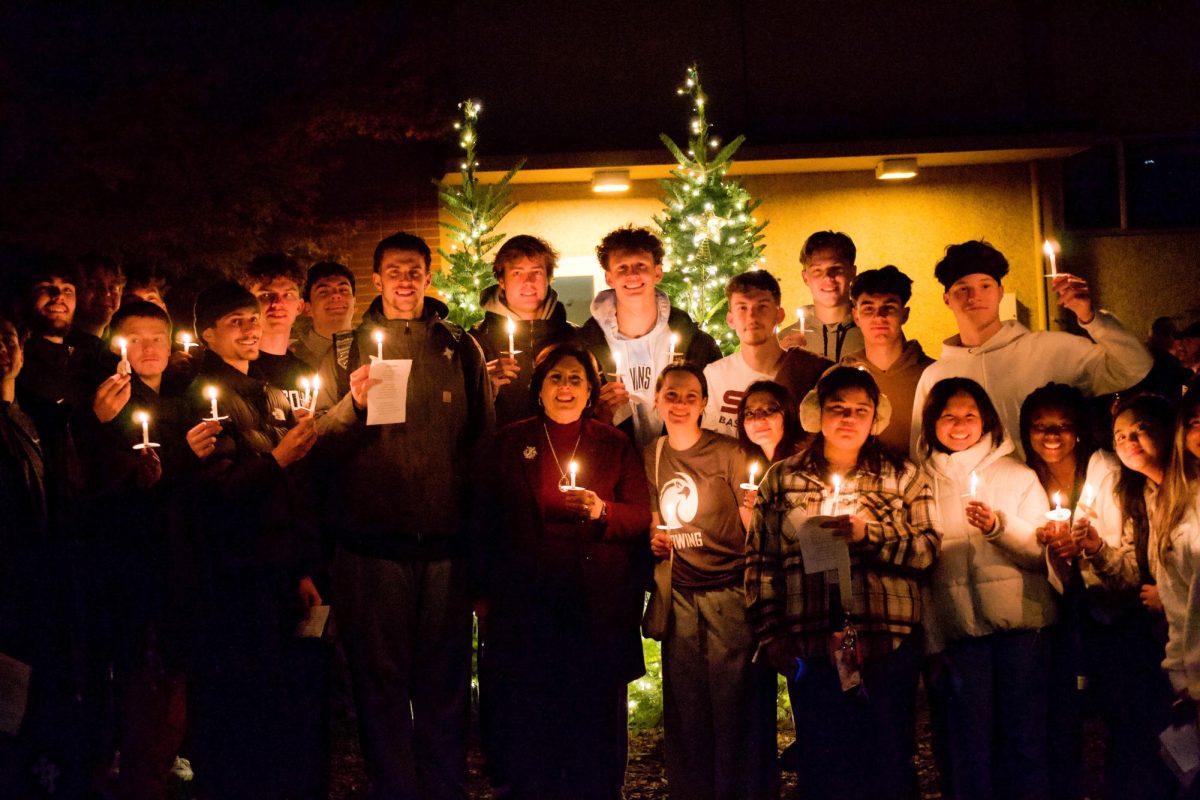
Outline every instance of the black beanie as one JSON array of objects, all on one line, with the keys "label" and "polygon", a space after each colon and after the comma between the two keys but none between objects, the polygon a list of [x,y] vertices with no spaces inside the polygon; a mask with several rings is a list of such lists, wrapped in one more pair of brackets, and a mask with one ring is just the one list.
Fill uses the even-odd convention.
[{"label": "black beanie", "polygon": [[258,300],[249,290],[237,282],[226,280],[209,286],[198,294],[194,308],[194,320],[196,337],[201,337],[204,330],[213,327],[220,318],[234,311],[246,308],[259,309]]},{"label": "black beanie", "polygon": [[1009,266],[1005,257],[996,248],[985,242],[975,240],[948,246],[944,258],[935,266],[935,277],[947,292],[953,284],[967,275],[976,274],[985,274],[999,282],[1008,274]]}]

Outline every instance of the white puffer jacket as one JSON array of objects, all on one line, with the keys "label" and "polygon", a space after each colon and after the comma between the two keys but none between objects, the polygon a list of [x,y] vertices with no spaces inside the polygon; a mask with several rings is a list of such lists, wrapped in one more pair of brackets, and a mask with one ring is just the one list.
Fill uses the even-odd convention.
[{"label": "white puffer jacket", "polygon": [[[994,448],[990,436],[986,436],[966,451],[951,454],[936,452],[923,465],[934,493],[934,527],[943,534],[941,555],[933,571],[926,593],[924,623],[928,653],[940,652],[947,642],[1009,630],[1036,630],[1056,621],[1056,602],[1048,579],[1042,546],[1036,540],[1035,529],[1043,523],[1050,503],[1035,473],[1013,455],[1013,443],[1007,438]],[[967,522],[965,512],[972,471],[978,476],[977,499],[992,507],[998,518],[995,530],[985,534]]]},{"label": "white puffer jacket", "polygon": [[1187,690],[1192,699],[1200,699],[1200,506],[1194,504],[1180,525],[1170,533],[1170,548],[1163,558],[1154,563],[1154,574],[1168,623],[1169,635],[1163,666],[1176,690]]}]

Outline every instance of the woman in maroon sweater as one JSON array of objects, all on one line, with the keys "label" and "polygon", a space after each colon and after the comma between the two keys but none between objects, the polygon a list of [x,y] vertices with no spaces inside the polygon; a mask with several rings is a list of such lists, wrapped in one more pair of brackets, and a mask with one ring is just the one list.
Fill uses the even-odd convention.
[{"label": "woman in maroon sweater", "polygon": [[531,386],[540,414],[502,428],[484,465],[481,543],[489,657],[496,700],[499,753],[514,798],[620,798],[626,761],[627,683],[644,674],[639,626],[648,574],[649,497],[641,461],[627,437],[586,413],[598,399],[599,379],[593,358],[584,350],[565,344],[546,349],[535,364]]}]

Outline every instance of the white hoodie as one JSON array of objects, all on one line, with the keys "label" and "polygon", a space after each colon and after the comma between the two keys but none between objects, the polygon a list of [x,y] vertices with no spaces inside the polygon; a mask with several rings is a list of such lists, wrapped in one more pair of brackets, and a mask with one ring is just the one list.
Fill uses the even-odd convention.
[{"label": "white hoodie", "polygon": [[1193,699],[1200,699],[1200,507],[1195,502],[1178,528],[1170,532],[1171,540],[1170,550],[1155,565],[1154,572],[1169,629],[1169,635],[1163,665],[1175,690],[1186,690]]},{"label": "white hoodie", "polygon": [[671,330],[666,326],[671,316],[671,301],[664,292],[655,289],[654,294],[658,304],[658,320],[648,334],[632,339],[617,330],[617,293],[610,289],[605,289],[592,300],[592,316],[600,326],[613,354],[621,359],[621,377],[629,394],[629,405],[624,409],[619,409],[613,418],[613,425],[620,425],[632,412],[634,434],[640,448],[655,440],[662,432],[662,420],[654,406],[654,382],[658,380],[658,375],[671,361]]},{"label": "white hoodie", "polygon": [[[1097,311],[1093,320],[1083,328],[1093,340],[1060,331],[1032,332],[1018,322],[1006,321],[998,332],[978,347],[964,347],[958,334],[945,341],[939,359],[925,370],[917,386],[914,402],[911,448],[915,458],[924,401],[933,385],[947,377],[972,378],[985,389],[995,405],[1006,432],[1014,436],[1019,429],[1020,406],[1031,392],[1052,381],[1071,385],[1090,395],[1101,395],[1126,389],[1142,380],[1153,366],[1153,359],[1137,337],[1125,330],[1117,319],[1106,311]],[[1020,445],[1015,443],[1018,455],[1022,455]]]},{"label": "white hoodie", "polygon": [[[1013,444],[1008,438],[993,449],[991,437],[986,436],[968,450],[950,454],[936,451],[923,465],[934,495],[933,526],[943,534],[941,553],[927,587],[924,620],[928,653],[941,652],[947,642],[1009,630],[1036,630],[1054,622],[1057,616],[1053,591],[1047,578],[1042,546],[1036,540],[1035,529],[1042,524],[1050,503],[1034,471],[1013,456]],[[965,513],[972,471],[978,476],[977,499],[991,507],[998,517],[995,531],[985,534],[967,522]]]}]

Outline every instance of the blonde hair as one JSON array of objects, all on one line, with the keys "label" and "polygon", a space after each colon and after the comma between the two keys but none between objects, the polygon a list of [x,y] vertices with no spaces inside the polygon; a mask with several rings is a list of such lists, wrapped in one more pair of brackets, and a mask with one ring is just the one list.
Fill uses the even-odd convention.
[{"label": "blonde hair", "polygon": [[1200,461],[1186,449],[1186,436],[1190,420],[1200,414],[1200,392],[1190,392],[1182,401],[1176,417],[1171,453],[1157,497],[1151,527],[1152,534],[1161,560],[1171,548],[1172,532],[1178,528],[1195,499],[1197,478],[1200,471]]}]

